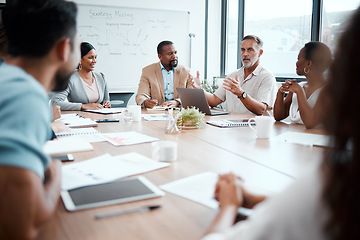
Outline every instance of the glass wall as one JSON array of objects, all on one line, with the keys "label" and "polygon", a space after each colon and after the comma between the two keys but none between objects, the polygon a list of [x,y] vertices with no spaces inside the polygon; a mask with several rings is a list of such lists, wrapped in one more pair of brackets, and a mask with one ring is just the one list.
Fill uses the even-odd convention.
[{"label": "glass wall", "polygon": [[237,51],[238,29],[238,0],[230,0],[228,1],[227,24],[227,37],[226,52],[226,56],[225,73],[227,74],[232,72],[236,70],[237,68],[237,57],[238,51]]},{"label": "glass wall", "polygon": [[311,26],[312,0],[292,0],[290,5],[288,0],[274,0],[270,1],[266,0],[249,0],[245,2],[245,14],[244,35],[253,34],[258,36],[264,41],[264,52],[261,58],[262,65],[278,77],[297,77],[295,67],[299,50],[311,39]]},{"label": "glass wall", "polygon": [[332,51],[334,51],[337,43],[338,38],[343,30],[344,26],[345,26],[347,21],[354,10],[359,7],[360,1],[356,0],[345,0],[341,1],[335,0],[323,0],[322,20],[321,35],[321,41],[325,43],[330,47]]},{"label": "glass wall", "polygon": [[[307,42],[311,41],[311,35],[312,15],[317,16],[321,13],[313,13],[313,2],[322,1],[322,5],[320,33],[320,41],[325,42],[333,51],[336,45],[337,39],[351,14],[360,4],[359,0],[294,0],[290,1],[286,0],[245,0],[245,9],[243,9],[245,17],[244,22],[244,35],[253,34],[259,36],[264,42],[264,53],[261,59],[261,64],[273,73],[277,77],[283,77],[288,78],[297,77],[295,67],[299,51]],[[225,74],[230,73],[237,68],[236,59],[239,52],[237,47],[238,11],[239,0],[228,0],[228,9],[226,63]]]}]

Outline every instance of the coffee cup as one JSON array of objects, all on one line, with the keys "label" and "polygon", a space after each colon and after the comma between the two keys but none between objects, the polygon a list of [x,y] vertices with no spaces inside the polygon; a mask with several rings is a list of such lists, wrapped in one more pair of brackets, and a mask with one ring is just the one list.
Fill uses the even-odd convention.
[{"label": "coffee cup", "polygon": [[158,161],[169,161],[167,162],[175,161],[177,158],[177,142],[173,141],[157,141],[152,143],[152,156],[153,160]]},{"label": "coffee cup", "polygon": [[[254,118],[252,118],[248,120],[248,124],[251,129],[255,132],[258,138],[270,138],[270,137],[272,126],[274,122],[275,121],[273,117],[269,116],[257,116]],[[253,122],[255,122],[256,126],[255,128],[250,124]]]}]

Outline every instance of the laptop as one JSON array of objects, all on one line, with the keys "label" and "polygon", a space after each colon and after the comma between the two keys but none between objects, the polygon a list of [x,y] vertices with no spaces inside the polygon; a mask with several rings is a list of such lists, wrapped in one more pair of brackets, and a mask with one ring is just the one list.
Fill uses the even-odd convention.
[{"label": "laptop", "polygon": [[204,91],[202,89],[182,88],[177,88],[182,104],[183,107],[185,108],[194,106],[207,115],[220,115],[229,114],[229,112],[222,111],[220,110],[216,110],[210,109],[209,105],[206,98]]}]

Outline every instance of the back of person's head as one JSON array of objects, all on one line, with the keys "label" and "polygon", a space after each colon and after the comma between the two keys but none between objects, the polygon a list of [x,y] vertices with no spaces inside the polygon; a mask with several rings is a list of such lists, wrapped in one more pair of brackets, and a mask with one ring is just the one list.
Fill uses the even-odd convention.
[{"label": "back of person's head", "polygon": [[243,37],[242,41],[247,40],[253,40],[257,43],[259,50],[263,48],[263,41],[258,37],[254,35],[245,35],[247,36]]},{"label": "back of person's head", "polygon": [[2,16],[4,25],[8,40],[8,53],[12,56],[24,56],[40,58],[48,54],[56,42],[63,37],[69,38],[72,45],[76,32],[76,20],[77,8],[75,4],[71,2],[67,2],[63,0],[8,0]]},{"label": "back of person's head", "polygon": [[167,41],[163,41],[158,44],[157,48],[157,52],[158,54],[162,54],[162,50],[163,46],[169,45],[173,45],[174,43],[170,41],[166,40]]},{"label": "back of person's head", "polygon": [[89,43],[87,42],[82,42],[80,47],[81,53],[81,58],[82,58],[86,55],[93,49],[95,49],[95,47]]},{"label": "back of person's head", "polygon": [[358,115],[359,108],[358,104],[360,84],[360,71],[356,69],[360,64],[360,30],[360,7],[355,12],[339,40],[334,60],[330,68],[329,82],[324,89],[325,95],[323,101],[325,104],[326,120],[324,124],[328,132],[334,136],[334,148],[324,160],[325,177],[324,200],[330,211],[330,218],[326,227],[327,233],[331,239],[360,239],[360,206],[359,202],[360,196],[359,186],[360,180],[360,127]]},{"label": "back of person's head", "polygon": [[7,39],[6,35],[5,30],[1,22],[0,23],[0,57],[5,56],[7,53]]},{"label": "back of person's head", "polygon": [[305,44],[304,48],[305,52],[305,58],[308,60],[312,61],[313,65],[321,72],[323,72],[330,66],[332,58],[332,54],[330,48],[325,44],[321,42],[313,41],[314,42],[309,42]]}]

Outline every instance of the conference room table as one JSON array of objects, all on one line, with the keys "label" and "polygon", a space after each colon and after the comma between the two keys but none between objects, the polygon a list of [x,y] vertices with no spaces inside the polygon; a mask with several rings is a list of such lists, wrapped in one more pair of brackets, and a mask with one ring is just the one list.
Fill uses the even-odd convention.
[{"label": "conference room table", "polygon": [[[271,195],[283,190],[299,177],[308,167],[312,163],[319,163],[322,158],[323,148],[271,141],[267,139],[257,139],[255,133],[248,127],[219,128],[208,124],[199,129],[183,129],[179,134],[166,134],[167,121],[147,121],[143,119],[139,122],[127,123],[122,122],[114,123],[101,123],[94,129],[103,133],[134,131],[163,140],[177,141],[178,147],[177,161],[170,162],[170,166],[157,170],[141,174],[157,186],[205,172],[224,173],[232,172],[243,177],[246,189]],[[156,198],[72,212],[68,212],[60,200],[54,216],[45,226],[38,239],[92,239],[96,240],[129,239],[200,239],[216,215],[217,210],[167,192],[164,196]],[[151,158],[151,143],[147,143],[125,146],[114,146],[108,142],[97,142],[92,144],[94,148],[92,151],[73,153],[76,163],[108,153],[113,156],[135,152]],[[307,130],[303,125],[274,122],[271,132],[272,137],[288,131],[321,134],[325,132],[321,129],[315,129]],[[130,209],[150,205],[162,205],[159,209],[148,212],[131,214],[103,219],[95,219],[95,214]],[[205,120],[232,119],[239,119],[250,118],[255,116],[232,113],[228,115],[214,116],[206,116]],[[105,115],[83,112],[74,112],[82,116],[94,119],[107,118],[121,118],[121,114]],[[142,114],[165,113],[143,110]]]}]

